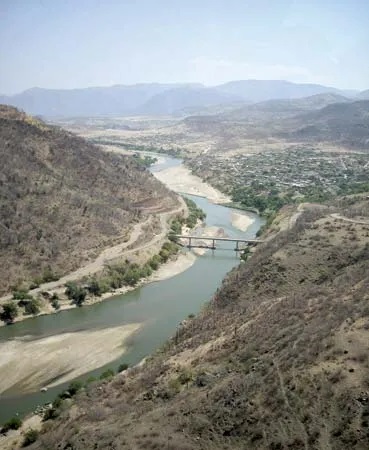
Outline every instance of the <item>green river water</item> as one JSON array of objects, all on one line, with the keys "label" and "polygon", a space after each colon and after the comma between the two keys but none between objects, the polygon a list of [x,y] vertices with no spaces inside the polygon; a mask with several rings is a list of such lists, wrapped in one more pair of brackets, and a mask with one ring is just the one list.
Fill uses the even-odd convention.
[{"label": "green river water", "polygon": [[[132,323],[145,323],[142,327],[129,341],[127,350],[122,357],[79,378],[84,380],[91,376],[99,376],[106,367],[115,369],[123,362],[133,365],[138,363],[143,358],[153,352],[175,333],[178,324],[190,314],[199,312],[205,303],[209,301],[226,274],[239,263],[239,257],[233,249],[235,243],[223,243],[214,251],[210,251],[196,259],[195,263],[188,270],[169,279],[145,285],[126,294],[113,297],[109,300],[86,307],[71,309],[55,314],[37,317],[5,327],[0,328],[0,342],[27,336],[27,340],[34,340],[48,336],[85,330],[97,330]],[[45,393],[36,392],[24,394],[10,390],[0,395],[0,424],[17,413],[23,415],[35,409],[37,405],[41,405],[50,401],[69,384],[69,382],[50,389]],[[256,214],[246,212],[243,213],[255,220],[245,233],[236,229],[231,224],[231,209],[210,203],[203,197],[188,196],[207,213],[206,225],[223,227],[228,237],[242,237],[253,238],[263,222]],[[153,172],[181,164],[180,160],[168,157],[152,168]]]}]

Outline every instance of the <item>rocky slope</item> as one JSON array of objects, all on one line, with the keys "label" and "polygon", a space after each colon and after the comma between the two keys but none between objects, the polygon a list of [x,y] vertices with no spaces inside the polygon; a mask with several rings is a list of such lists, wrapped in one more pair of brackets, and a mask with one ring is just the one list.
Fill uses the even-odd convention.
[{"label": "rocky slope", "polygon": [[45,423],[45,429],[32,449],[169,449],[173,450],[214,449],[271,449],[363,450],[369,448],[369,201],[363,196],[344,198],[326,206],[304,205],[297,210],[286,208],[277,218],[260,246],[249,260],[231,272],[206,309],[198,317],[187,320],[172,340],[142,365],[97,385],[91,384],[79,394],[73,407],[65,409],[59,405],[59,419]]},{"label": "rocky slope", "polygon": [[103,152],[97,147],[74,135],[56,127],[52,127],[11,107],[0,105],[0,230],[0,294],[8,291],[11,287],[24,281],[33,282],[47,281],[77,268],[83,263],[95,258],[103,249],[127,240],[133,224],[145,219],[147,215],[174,208],[177,203],[176,197],[171,193],[146,170],[131,158]]}]

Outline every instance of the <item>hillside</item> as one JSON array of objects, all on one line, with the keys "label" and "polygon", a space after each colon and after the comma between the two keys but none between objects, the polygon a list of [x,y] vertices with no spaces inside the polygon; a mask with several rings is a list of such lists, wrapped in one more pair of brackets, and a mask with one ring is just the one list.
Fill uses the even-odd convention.
[{"label": "hillside", "polygon": [[275,99],[244,106],[225,113],[220,116],[225,119],[238,121],[243,120],[250,120],[261,121],[291,117],[300,113],[317,110],[334,103],[343,103],[351,101],[344,96],[333,93],[324,93],[296,99]]},{"label": "hillside", "polygon": [[255,449],[364,450],[369,447],[369,352],[369,202],[367,197],[342,198],[328,206],[302,204],[296,211],[291,207],[282,210],[253,256],[230,273],[208,306],[199,316],[185,321],[174,338],[142,365],[101,383],[91,384],[79,394],[73,408],[66,408],[59,402],[57,420],[46,422],[44,431],[32,448],[115,449],[221,450]]},{"label": "hillside", "polygon": [[294,83],[281,80],[274,81],[260,80],[242,80],[211,87],[206,87],[198,83],[175,83],[171,84],[147,83],[132,85],[121,85],[64,90],[60,89],[53,89],[33,88],[12,96],[0,96],[0,103],[10,104],[24,110],[30,114],[52,117],[62,116],[66,117],[81,116],[117,115],[177,114],[186,109],[197,109],[201,110],[210,106],[223,105],[230,105],[236,102],[259,102],[272,99],[292,99],[321,94],[331,93],[345,96],[346,92],[333,88],[319,85]]},{"label": "hillside", "polygon": [[364,91],[363,91],[358,94],[358,98],[364,100],[368,100],[369,98],[369,89]]},{"label": "hillside", "polygon": [[369,100],[362,100],[349,103],[334,103],[316,111],[306,113],[296,116],[283,124],[283,128],[288,130],[285,135],[295,140],[329,141],[355,148],[369,149]]},{"label": "hillside", "polygon": [[335,94],[321,94],[313,96],[299,99],[287,100],[271,100],[241,107],[222,113],[214,115],[198,115],[186,117],[180,124],[173,127],[173,133],[177,133],[176,137],[180,140],[184,136],[188,139],[193,136],[196,141],[205,140],[216,142],[216,146],[219,151],[235,148],[242,148],[242,140],[266,139],[271,138],[294,142],[329,143],[353,149],[369,149],[369,100],[353,101]]},{"label": "hillside", "polygon": [[0,294],[19,282],[37,279],[51,279],[74,269],[95,257],[105,248],[127,240],[133,224],[145,219],[145,215],[173,208],[178,200],[147,171],[131,158],[103,152],[97,147],[74,135],[56,127],[51,127],[11,107],[0,105],[0,156],[1,160],[0,177]]}]

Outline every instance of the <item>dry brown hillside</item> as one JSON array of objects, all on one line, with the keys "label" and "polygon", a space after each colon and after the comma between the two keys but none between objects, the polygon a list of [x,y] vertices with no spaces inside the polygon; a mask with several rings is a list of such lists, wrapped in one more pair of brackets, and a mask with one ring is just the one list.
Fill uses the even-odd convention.
[{"label": "dry brown hillside", "polygon": [[102,152],[99,148],[74,135],[56,127],[52,127],[13,108],[1,105],[0,113],[0,293],[4,293],[20,281],[29,281],[35,278],[52,278],[53,274],[63,274],[77,268],[83,262],[97,256],[102,249],[127,239],[130,228],[146,214],[171,209],[176,203],[176,198],[147,171],[130,158]]},{"label": "dry brown hillside", "polygon": [[208,306],[198,317],[188,320],[176,337],[142,366],[117,376],[113,380],[89,386],[78,395],[74,406],[64,411],[58,419],[48,422],[33,449],[159,449],[182,450],[238,449],[283,450],[291,449],[342,450],[350,449],[365,450],[369,449],[369,202],[367,198],[345,198],[325,207],[306,206],[304,211],[290,223],[290,228],[279,232],[259,247],[250,260],[231,272]]}]

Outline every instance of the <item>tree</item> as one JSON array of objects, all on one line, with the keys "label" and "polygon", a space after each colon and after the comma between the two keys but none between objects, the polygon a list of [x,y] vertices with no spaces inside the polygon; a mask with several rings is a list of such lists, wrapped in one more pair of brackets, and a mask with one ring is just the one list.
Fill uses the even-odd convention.
[{"label": "tree", "polygon": [[9,324],[13,323],[15,319],[18,315],[18,309],[16,305],[16,304],[8,302],[10,303],[4,303],[2,312],[0,315],[1,321],[2,319],[5,323]]},{"label": "tree", "polygon": [[77,305],[78,306],[82,306],[85,300],[87,294],[86,290],[79,286],[74,282],[69,282],[65,284],[66,288],[65,293],[69,299],[71,299],[73,303]]},{"label": "tree", "polygon": [[102,292],[101,293],[101,288],[99,283],[96,279],[92,279],[89,283],[87,287],[88,290],[92,295],[97,296],[101,296]]},{"label": "tree", "polygon": [[25,313],[28,314],[37,315],[40,311],[39,304],[37,300],[35,299],[33,299],[31,300],[25,304]]},{"label": "tree", "polygon": [[137,268],[129,268],[125,274],[123,279],[125,283],[131,286],[134,286],[140,279],[140,273]]},{"label": "tree", "polygon": [[60,308],[59,297],[55,292],[50,299],[52,307],[56,310],[59,310]]},{"label": "tree", "polygon": [[80,307],[84,303],[86,296],[86,290],[80,287],[79,286],[74,294],[73,301],[73,303]]}]

